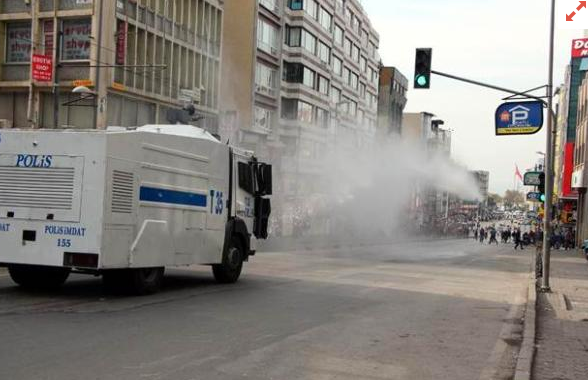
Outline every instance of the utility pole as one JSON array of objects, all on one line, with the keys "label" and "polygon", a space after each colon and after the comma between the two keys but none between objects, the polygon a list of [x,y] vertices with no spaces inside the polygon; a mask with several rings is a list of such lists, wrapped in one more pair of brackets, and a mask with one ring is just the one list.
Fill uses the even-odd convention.
[{"label": "utility pole", "polygon": [[546,192],[544,220],[544,232],[542,258],[543,265],[541,291],[546,292],[550,292],[550,252],[552,211],[554,179],[552,162],[554,153],[552,142],[554,138],[553,134],[554,130],[553,125],[554,120],[553,103],[553,76],[554,54],[555,11],[555,0],[551,0],[550,38],[549,47],[548,70],[547,99],[548,114],[547,129],[545,166],[545,176]]},{"label": "utility pole", "polygon": [[33,75],[33,57],[36,53],[37,48],[38,44],[37,42],[38,30],[39,22],[38,24],[37,4],[37,0],[31,0],[30,4],[31,22],[31,38],[30,45],[31,43],[30,56],[29,87],[29,91],[27,109],[27,119],[31,128],[37,128],[37,118],[35,114],[34,105],[35,91]]},{"label": "utility pole", "polygon": [[53,127],[57,129],[59,126],[59,107],[60,97],[59,78],[60,60],[61,40],[62,34],[60,24],[55,17],[54,21],[56,30],[55,37],[55,43],[54,43],[56,51],[54,57],[55,55],[55,63],[54,65],[55,69],[53,91]]},{"label": "utility pole", "polygon": [[[100,72],[101,68],[97,67],[95,77],[95,91],[96,95],[95,98],[95,104],[93,122],[94,129],[98,129],[98,114],[104,112],[103,102],[103,98],[100,97]],[[103,6],[104,0],[99,0],[99,23],[98,28],[97,51],[97,66],[99,66],[102,64],[101,59],[102,41],[103,19],[104,8]]]}]

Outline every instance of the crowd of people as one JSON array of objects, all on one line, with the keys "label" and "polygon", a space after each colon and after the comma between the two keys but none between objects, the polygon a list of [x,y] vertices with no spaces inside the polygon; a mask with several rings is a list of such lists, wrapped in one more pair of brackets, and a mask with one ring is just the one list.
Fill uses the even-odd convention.
[{"label": "crowd of people", "polygon": [[[488,240],[488,244],[499,244],[497,237],[500,236],[501,243],[506,244],[513,243],[515,250],[519,249],[521,250],[530,245],[542,245],[544,237],[541,227],[532,228],[528,231],[522,231],[520,227],[512,226],[499,226],[498,228],[494,225],[485,227],[477,225],[473,230],[473,238],[483,244]],[[572,229],[567,229],[556,227],[551,236],[551,247],[558,250],[561,249],[567,250],[575,248],[575,235]]]}]

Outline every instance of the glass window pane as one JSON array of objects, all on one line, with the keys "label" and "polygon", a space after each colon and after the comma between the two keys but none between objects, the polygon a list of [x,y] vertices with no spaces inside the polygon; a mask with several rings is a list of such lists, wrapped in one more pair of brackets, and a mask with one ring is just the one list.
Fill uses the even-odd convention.
[{"label": "glass window pane", "polygon": [[62,54],[61,59],[64,60],[86,60],[90,58],[91,38],[91,18],[84,18],[82,19],[67,19],[63,20]]},{"label": "glass window pane", "polygon": [[9,23],[6,27],[6,62],[11,63],[26,62],[30,62],[31,46],[31,25],[29,21],[24,23]]}]

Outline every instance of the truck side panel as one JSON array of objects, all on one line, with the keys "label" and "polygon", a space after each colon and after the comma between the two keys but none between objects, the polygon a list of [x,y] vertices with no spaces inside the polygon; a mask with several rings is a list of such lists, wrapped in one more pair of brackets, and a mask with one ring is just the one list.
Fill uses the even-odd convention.
[{"label": "truck side panel", "polygon": [[[104,256],[116,258],[111,262],[120,262],[120,255],[127,256],[129,265],[134,267],[186,265],[208,263],[217,263],[221,261],[224,238],[224,223],[226,219],[226,196],[228,192],[228,147],[210,141],[160,134],[135,132],[109,135],[108,150],[109,167],[107,177],[115,178],[115,170],[136,174],[126,181],[133,184],[129,187],[109,185],[105,225],[105,230],[116,234],[123,227],[132,229],[132,243],[126,250],[122,246],[127,240],[120,239],[120,245],[109,247]],[[125,219],[111,209],[122,202],[123,206],[132,201],[132,210]],[[218,228],[221,220],[223,228]],[[116,195],[117,188],[122,190]],[[105,242],[110,238],[105,236]]]}]

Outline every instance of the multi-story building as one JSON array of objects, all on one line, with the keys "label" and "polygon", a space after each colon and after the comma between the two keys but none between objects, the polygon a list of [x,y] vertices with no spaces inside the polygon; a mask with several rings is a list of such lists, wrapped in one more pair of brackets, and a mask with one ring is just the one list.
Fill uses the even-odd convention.
[{"label": "multi-story building", "polygon": [[[572,176],[571,185],[579,194],[577,206],[577,233],[578,241],[582,241],[588,238],[588,204],[586,197],[588,185],[585,170],[587,161],[588,110],[588,79],[585,75],[578,92],[576,136],[576,141],[574,155],[574,171]],[[564,218],[568,219],[567,210],[563,209]]]},{"label": "multi-story building", "polygon": [[490,173],[487,171],[483,171],[480,170],[476,171],[470,171],[471,174],[474,178],[479,190],[481,196],[480,203],[486,205],[488,200],[489,190],[489,179]]},{"label": "multi-story building", "polygon": [[358,0],[240,0],[225,3],[225,25],[223,36],[225,49],[222,78],[221,135],[272,160],[281,199],[276,199],[276,213],[283,216],[279,222],[287,235],[294,224],[292,215],[306,214],[310,194],[321,194],[322,158],[330,146],[342,144],[359,147],[373,142],[376,128],[380,58],[378,54],[379,37]]},{"label": "multi-story building", "polygon": [[[432,160],[439,156],[449,158],[451,153],[451,130],[439,128],[440,123],[433,120],[436,115],[426,112],[418,113],[404,113],[403,118],[403,124],[401,137],[405,141],[413,145]],[[431,186],[426,183],[420,183],[416,182],[414,186],[410,209],[412,214],[411,216],[421,228],[434,228],[435,224],[440,218],[444,218],[447,210],[447,202],[449,198],[449,194]]]},{"label": "multi-story building", "polygon": [[[166,123],[174,112],[189,104],[194,106],[199,124],[215,133],[218,118],[221,32],[223,20],[223,2],[219,0],[12,0],[0,2],[0,28],[4,41],[0,45],[0,109],[0,117],[4,125],[16,127],[55,127],[104,128],[109,125],[134,126],[149,123]],[[39,56],[51,63],[48,71],[49,77],[33,79],[32,61]],[[87,87],[86,93],[72,93],[72,89],[82,86]]]},{"label": "multi-story building", "polygon": [[377,128],[379,137],[384,137],[392,135],[396,136],[400,136],[402,132],[402,128],[403,112],[407,102],[407,98],[408,80],[396,67],[381,67],[380,70],[378,109],[378,119]]}]

